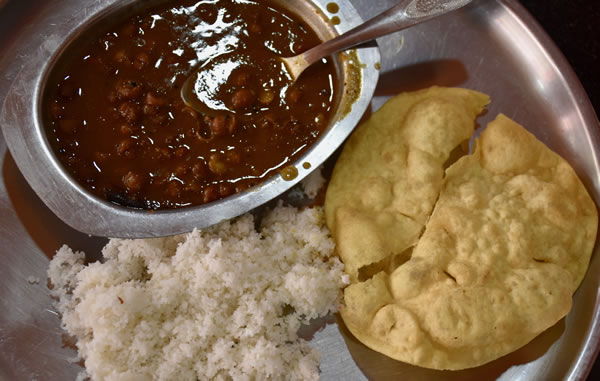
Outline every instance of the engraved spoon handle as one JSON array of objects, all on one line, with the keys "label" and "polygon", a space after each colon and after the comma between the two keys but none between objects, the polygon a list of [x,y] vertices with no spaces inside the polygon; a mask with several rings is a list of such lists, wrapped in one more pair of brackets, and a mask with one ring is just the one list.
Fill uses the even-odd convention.
[{"label": "engraved spoon handle", "polygon": [[[343,34],[316,46],[297,56],[288,59],[294,59],[294,63],[290,64],[293,77],[296,78],[305,68],[300,66],[306,67],[321,59],[338,51],[350,48],[382,36],[401,30],[447,13],[467,5],[472,0],[401,0],[398,4],[362,24]],[[299,65],[300,61],[305,61],[305,65]],[[300,70],[296,73],[295,66]]]}]

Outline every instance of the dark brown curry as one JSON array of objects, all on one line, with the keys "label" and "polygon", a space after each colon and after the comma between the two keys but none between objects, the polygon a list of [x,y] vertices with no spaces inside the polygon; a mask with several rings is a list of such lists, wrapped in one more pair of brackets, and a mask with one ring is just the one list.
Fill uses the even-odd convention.
[{"label": "dark brown curry", "polygon": [[[320,42],[316,34],[295,16],[268,2],[218,0],[214,2],[179,1],[148,10],[105,32],[61,70],[58,81],[51,83],[46,102],[48,135],[60,161],[81,185],[100,197],[126,206],[149,209],[172,208],[207,203],[230,195],[263,181],[288,165],[316,140],[330,122],[336,84],[335,68],[330,59],[311,67],[292,85],[276,56],[293,56]],[[180,96],[180,89],[186,78],[205,65],[212,70],[199,70],[196,89],[215,112],[200,113],[185,105]]]}]

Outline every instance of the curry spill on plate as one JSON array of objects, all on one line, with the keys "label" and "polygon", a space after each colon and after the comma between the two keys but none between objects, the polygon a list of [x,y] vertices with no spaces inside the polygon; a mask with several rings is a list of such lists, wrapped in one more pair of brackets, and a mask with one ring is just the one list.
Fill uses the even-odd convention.
[{"label": "curry spill on plate", "polygon": [[[521,347],[569,313],[572,297],[587,269],[597,230],[597,208],[570,165],[515,122],[501,114],[486,127],[469,155],[467,144],[490,98],[483,93],[465,89],[435,87],[394,97],[357,128],[343,148],[327,187],[324,207],[301,208],[279,205],[257,219],[249,214],[204,230],[167,238],[132,240],[111,239],[102,252],[104,261],[85,264],[85,254],[63,246],[51,262],[48,273],[64,329],[76,338],[79,355],[86,365],[80,377],[95,380],[318,379],[320,354],[297,335],[299,328],[313,319],[338,312],[353,335],[367,346],[397,360],[427,368],[456,370],[482,365]],[[178,63],[153,52],[165,40],[151,31],[178,18],[198,14],[198,21],[236,25],[230,14],[238,4],[218,10],[184,5],[134,17],[113,34],[106,35],[85,61],[101,71],[125,73],[124,77],[112,75],[94,93],[106,98],[91,121],[81,117],[83,92],[67,86],[80,73],[59,82],[47,106],[59,153],[77,178],[105,197],[136,207],[169,208],[208,202],[236,191],[232,186],[258,174],[225,173],[231,164],[261,157],[262,147],[255,152],[237,151],[244,134],[273,112],[273,125],[260,128],[286,130],[281,136],[295,136],[295,128],[308,129],[297,148],[281,153],[286,157],[318,134],[321,113],[326,119],[332,94],[328,84],[305,88],[307,97],[317,96],[302,109],[294,107],[295,100],[264,91],[264,83],[253,83],[253,71],[233,75],[236,84],[226,88],[220,115],[200,117],[168,97],[166,87],[156,86],[153,70],[165,70],[175,83],[183,79]],[[265,19],[295,25],[275,8],[268,15],[246,10],[249,37],[270,31]],[[79,145],[99,138],[89,131],[95,122],[115,138],[89,157],[78,151]],[[294,36],[309,34],[302,25],[290,30]],[[318,69],[330,83],[329,63]],[[107,173],[114,177],[99,179],[98,173]]]}]

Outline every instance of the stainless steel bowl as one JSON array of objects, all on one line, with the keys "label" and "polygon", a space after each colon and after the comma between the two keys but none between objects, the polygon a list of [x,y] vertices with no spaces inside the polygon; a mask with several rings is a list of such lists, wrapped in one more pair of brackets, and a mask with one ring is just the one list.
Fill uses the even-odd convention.
[{"label": "stainless steel bowl", "polygon": [[[31,35],[19,48],[14,66],[22,65],[13,82],[6,96],[0,119],[0,123],[9,149],[26,180],[48,208],[71,227],[88,234],[101,236],[135,238],[170,235],[189,231],[195,227],[201,228],[241,214],[269,201],[288,190],[321,164],[338,148],[354,128],[370,103],[378,79],[380,55],[376,46],[364,47],[357,50],[358,63],[337,59],[341,87],[346,83],[358,83],[359,98],[346,88],[339,88],[340,99],[331,124],[314,145],[293,164],[298,170],[298,176],[291,180],[285,180],[280,176],[273,176],[261,184],[239,194],[205,205],[172,210],[150,212],[120,206],[98,198],[86,190],[67,173],[50,148],[43,124],[41,108],[45,85],[53,69],[79,40],[109,20],[114,20],[160,1],[156,0],[142,2],[131,0],[113,1],[65,1],[60,7],[49,8],[35,28],[46,32]],[[330,21],[326,8],[327,0],[280,0],[281,5],[301,15],[322,39],[328,39],[361,23],[362,19],[348,2],[334,15],[342,22],[336,25]],[[310,168],[305,168],[302,163],[310,163]]]}]

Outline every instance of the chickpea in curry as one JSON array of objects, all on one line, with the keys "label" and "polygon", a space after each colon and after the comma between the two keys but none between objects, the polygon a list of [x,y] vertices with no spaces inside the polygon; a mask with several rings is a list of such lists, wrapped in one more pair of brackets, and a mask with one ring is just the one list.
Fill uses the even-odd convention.
[{"label": "chickpea in curry", "polygon": [[[60,161],[71,175],[90,192],[104,199],[124,206],[146,209],[167,209],[207,203],[237,193],[263,181],[294,161],[315,141],[328,125],[333,111],[337,81],[334,65],[330,58],[314,65],[293,84],[276,56],[293,56],[321,42],[319,38],[299,17],[266,1],[246,1],[220,0],[213,2],[177,0],[142,12],[107,30],[84,47],[62,67],[49,86],[45,101],[48,137]],[[196,90],[213,112],[198,112],[181,101],[180,92],[183,82],[194,73],[198,75]],[[210,63],[212,70],[201,70]],[[215,67],[220,77],[215,78]]]}]

